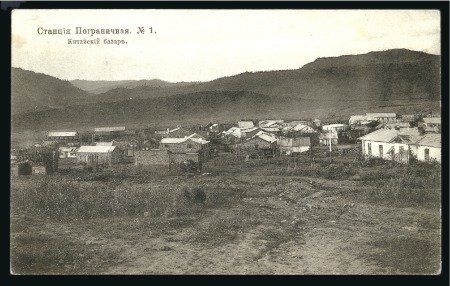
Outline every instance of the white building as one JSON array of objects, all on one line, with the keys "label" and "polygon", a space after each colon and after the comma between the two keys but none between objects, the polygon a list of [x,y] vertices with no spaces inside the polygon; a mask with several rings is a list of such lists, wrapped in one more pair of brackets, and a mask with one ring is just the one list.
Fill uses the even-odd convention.
[{"label": "white building", "polygon": [[396,113],[366,113],[367,119],[370,121],[377,121],[383,123],[389,123],[396,122]]},{"label": "white building", "polygon": [[334,132],[344,131],[348,130],[348,125],[346,124],[328,124],[330,125],[326,125],[322,126],[322,130],[325,131],[336,131]]},{"label": "white building", "polygon": [[349,120],[349,125],[356,125],[367,124],[368,122],[368,117],[365,115],[352,115]]},{"label": "white building", "polygon": [[359,138],[362,143],[362,153],[367,158],[381,158],[386,160],[390,160],[407,162],[411,155],[416,156],[419,161],[428,161],[435,160],[440,162],[441,150],[440,134],[431,134],[419,135],[419,133],[412,134],[410,133],[403,133],[397,130],[381,129]]},{"label": "white building", "polygon": [[291,155],[294,153],[300,153],[305,152],[309,150],[311,145],[310,141],[310,137],[297,137],[295,138],[281,137],[279,141],[279,143],[280,151],[281,155]]},{"label": "white building", "polygon": [[434,161],[441,162],[441,135],[439,134],[425,134],[422,139],[417,142],[417,159],[420,161]]},{"label": "white building", "polygon": [[238,127],[242,129],[249,128],[255,127],[254,126],[254,125],[253,121],[239,121],[238,123]]},{"label": "white building", "polygon": [[314,128],[311,127],[305,124],[301,124],[301,123],[296,125],[289,131],[293,131],[298,132],[304,134],[310,134],[315,132]]}]

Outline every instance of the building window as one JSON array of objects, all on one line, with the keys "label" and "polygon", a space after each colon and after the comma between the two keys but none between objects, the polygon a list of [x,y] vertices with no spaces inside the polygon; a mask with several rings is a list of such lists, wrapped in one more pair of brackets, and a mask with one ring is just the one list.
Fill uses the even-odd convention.
[{"label": "building window", "polygon": [[165,148],[169,148],[169,144],[165,144],[164,146]]},{"label": "building window", "polygon": [[402,154],[404,153],[404,146],[400,146],[399,149],[399,153]]},{"label": "building window", "polygon": [[187,148],[192,148],[192,144],[190,143],[188,143],[187,146]]},{"label": "building window", "polygon": [[425,161],[429,161],[430,159],[429,150],[427,147],[424,151],[425,155],[424,153],[425,157]]},{"label": "building window", "polygon": [[384,155],[383,150],[383,145],[379,145],[379,153],[381,158],[383,158],[383,153]]}]

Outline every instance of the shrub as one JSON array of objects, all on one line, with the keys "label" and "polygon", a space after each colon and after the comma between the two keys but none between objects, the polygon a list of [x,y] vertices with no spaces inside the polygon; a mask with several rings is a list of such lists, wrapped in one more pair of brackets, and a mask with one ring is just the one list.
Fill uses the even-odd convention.
[{"label": "shrub", "polygon": [[206,207],[214,207],[230,201],[239,199],[241,191],[234,189],[220,180],[205,184],[190,185],[184,181],[161,185],[156,183],[132,184],[125,182],[116,185],[106,184],[100,181],[92,181],[88,178],[88,182],[84,182],[81,178],[76,179],[65,176],[49,176],[35,185],[27,184],[27,187],[13,187],[12,197],[12,212],[19,212],[40,213],[55,219],[84,219],[117,216],[140,216],[145,212],[154,217],[169,216],[199,212]]}]

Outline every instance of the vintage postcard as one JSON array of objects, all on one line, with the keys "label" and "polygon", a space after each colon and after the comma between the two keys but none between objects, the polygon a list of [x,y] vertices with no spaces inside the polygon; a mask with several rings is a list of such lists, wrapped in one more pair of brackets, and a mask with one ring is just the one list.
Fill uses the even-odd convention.
[{"label": "vintage postcard", "polygon": [[439,10],[390,10],[208,9],[188,10],[166,9],[14,9],[11,14],[11,159],[10,268],[12,274],[259,274],[327,275],[334,274],[402,275],[421,274],[432,275],[441,274],[441,14]]}]

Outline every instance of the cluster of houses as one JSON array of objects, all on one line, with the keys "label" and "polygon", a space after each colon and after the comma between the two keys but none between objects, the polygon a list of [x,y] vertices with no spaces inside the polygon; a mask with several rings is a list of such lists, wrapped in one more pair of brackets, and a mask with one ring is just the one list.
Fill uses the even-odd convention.
[{"label": "cluster of houses", "polygon": [[48,131],[43,142],[26,149],[14,150],[11,154],[11,163],[16,173],[50,173],[56,171],[58,166],[84,166],[107,167],[122,163],[128,163],[137,166],[153,165],[173,169],[189,162],[201,169],[202,163],[217,155],[219,150],[227,150],[243,158],[286,156],[307,152],[315,146],[330,146],[361,142],[362,154],[367,158],[375,157],[407,163],[413,156],[422,161],[441,161],[440,117],[425,115],[398,115],[394,113],[368,113],[364,115],[352,115],[347,123],[340,122],[322,125],[320,119],[291,121],[279,120],[241,120],[234,126],[218,123],[209,123],[198,128],[187,129],[180,126],[146,134],[143,130],[128,129],[124,127],[103,127],[84,132],[70,131]]}]

